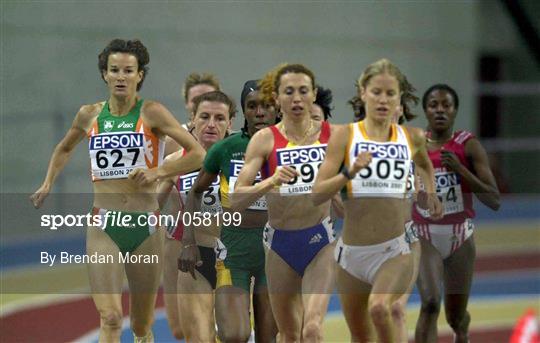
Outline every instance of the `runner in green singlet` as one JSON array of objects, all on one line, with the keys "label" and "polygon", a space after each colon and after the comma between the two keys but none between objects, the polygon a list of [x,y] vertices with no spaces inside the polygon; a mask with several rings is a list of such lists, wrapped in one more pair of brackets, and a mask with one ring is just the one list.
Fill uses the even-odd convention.
[{"label": "runner in green singlet", "polygon": [[[112,263],[91,263],[87,264],[92,296],[100,317],[100,342],[119,342],[121,333],[123,313],[121,299],[125,274],[128,280],[130,289],[130,323],[136,342],[153,342],[151,328],[154,318],[154,309],[157,291],[161,278],[161,263],[121,263],[120,256],[132,255],[141,256],[152,254],[162,260],[162,249],[163,231],[150,226],[137,225],[138,218],[148,217],[159,208],[156,193],[157,180],[199,168],[204,156],[204,151],[191,135],[181,127],[170,112],[158,102],[141,99],[138,92],[142,85],[148,69],[149,55],[145,46],[138,40],[114,39],[99,55],[99,71],[108,88],[110,98],[105,102],[82,106],[65,136],[53,152],[45,178],[40,188],[30,198],[36,208],[40,207],[52,188],[55,180],[67,163],[77,146],[86,136],[90,140],[89,148],[94,192],[93,213],[105,217],[112,212],[124,216],[131,215],[134,220],[124,227],[111,227],[110,219],[104,226],[94,222],[94,226],[88,226],[86,246],[87,254],[111,255],[120,257]],[[186,150],[186,154],[181,160],[162,163],[164,142],[167,135]]]},{"label": "runner in green singlet", "polygon": [[[265,258],[262,239],[264,226],[267,221],[266,199],[261,198],[249,208],[241,212],[242,226],[222,226],[221,239],[227,250],[225,259],[216,261],[217,275],[216,298],[215,307],[219,338],[224,342],[236,342],[247,341],[251,333],[250,316],[250,301],[251,279],[254,278],[253,295],[253,303],[255,322],[255,336],[257,342],[269,342],[274,340],[277,331],[269,303],[265,272]],[[217,143],[208,150],[207,158],[189,197],[186,211],[200,212],[200,200],[195,200],[209,187],[216,176],[220,175],[220,191],[223,211],[231,213],[229,195],[234,189],[234,184],[243,165],[245,151],[252,135],[259,130],[275,123],[276,113],[274,106],[261,102],[256,81],[252,80],[245,83],[241,98],[241,104],[245,118],[245,125],[241,131]],[[193,234],[192,228],[186,228],[183,240],[184,246],[192,246],[193,242],[189,242]],[[189,255],[197,254],[196,247],[185,248],[180,263],[182,268],[182,259]]]}]

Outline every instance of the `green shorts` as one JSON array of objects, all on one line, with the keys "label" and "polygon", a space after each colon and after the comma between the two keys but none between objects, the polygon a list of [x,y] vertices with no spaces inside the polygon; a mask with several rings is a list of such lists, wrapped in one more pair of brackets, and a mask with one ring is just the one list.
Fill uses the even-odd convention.
[{"label": "green shorts", "polygon": [[101,217],[102,228],[117,245],[122,254],[131,253],[139,247],[150,235],[156,231],[156,226],[148,225],[148,218],[155,215],[155,219],[159,218],[159,212],[137,212],[115,211],[98,208],[92,208],[92,215],[97,215]]},{"label": "green shorts", "polygon": [[221,240],[227,250],[226,259],[216,261],[217,281],[217,288],[224,286],[232,286],[241,288],[249,292],[251,284],[251,279],[254,278],[254,284],[255,290],[267,284],[265,272],[265,254],[263,244],[263,228],[247,228],[223,227],[221,233]]}]

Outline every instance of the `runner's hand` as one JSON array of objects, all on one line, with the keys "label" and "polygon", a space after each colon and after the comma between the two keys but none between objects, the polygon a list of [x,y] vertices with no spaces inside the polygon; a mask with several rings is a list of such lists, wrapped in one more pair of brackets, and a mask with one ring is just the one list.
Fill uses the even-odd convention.
[{"label": "runner's hand", "polygon": [[200,255],[200,251],[197,245],[191,244],[183,248],[181,255],[178,259],[178,269],[183,272],[189,272],[194,279],[196,279],[195,271],[195,267],[200,267],[203,263]]},{"label": "runner's hand", "polygon": [[430,193],[432,194],[428,194],[427,201],[427,206],[430,214],[430,218],[434,220],[438,220],[442,218],[443,216],[443,210],[441,202],[436,193]]},{"label": "runner's hand", "polygon": [[464,167],[459,160],[455,153],[454,153],[445,149],[441,150],[441,164],[448,169],[458,173],[460,173],[460,169]]},{"label": "runner's hand", "polygon": [[417,197],[416,202],[418,207],[424,210],[426,210],[429,208],[428,199],[428,194],[423,190],[419,190],[417,193]]},{"label": "runner's hand", "polygon": [[45,199],[48,195],[50,190],[48,185],[42,185],[36,192],[29,197],[30,200],[35,208],[37,209],[41,207]]},{"label": "runner's hand", "polygon": [[158,177],[157,172],[157,168],[150,169],[146,169],[138,168],[132,171],[131,171],[128,177],[130,179],[142,186],[150,184],[156,181],[157,181]]},{"label": "runner's hand", "polygon": [[362,169],[366,167],[371,163],[372,157],[371,153],[367,152],[364,151],[357,155],[355,160],[349,171],[349,176],[353,177]]},{"label": "runner's hand", "polygon": [[284,183],[286,183],[290,182],[296,178],[299,174],[296,169],[293,168],[289,166],[281,166],[277,167],[272,177],[272,183],[277,186],[281,186]]}]

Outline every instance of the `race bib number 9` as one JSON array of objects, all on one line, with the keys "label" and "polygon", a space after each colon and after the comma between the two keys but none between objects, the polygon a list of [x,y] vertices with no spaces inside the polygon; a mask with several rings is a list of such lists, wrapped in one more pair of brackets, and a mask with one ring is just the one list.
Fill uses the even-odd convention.
[{"label": "race bib number 9", "polygon": [[305,146],[289,148],[277,149],[277,166],[289,166],[295,169],[299,175],[289,182],[282,184],[279,190],[281,195],[290,195],[307,194],[311,193],[314,182],[319,169],[325,157],[326,151],[326,144],[322,145],[312,146]]},{"label": "race bib number 9", "polygon": [[[241,170],[244,164],[244,160],[231,160],[230,163],[229,191],[229,195],[230,194],[234,193],[234,188]],[[262,210],[267,211],[267,205],[266,198],[263,196],[254,202],[248,209],[253,210]],[[261,182],[262,178],[260,171],[256,174],[255,183]]]},{"label": "race bib number 9", "polygon": [[437,195],[443,206],[444,215],[462,212],[464,209],[463,199],[460,179],[459,175],[453,172],[437,172],[435,175]]},{"label": "race bib number 9", "polygon": [[[219,177],[216,177],[209,188],[204,193],[202,198],[201,207],[201,212],[208,212],[212,214],[222,213],[222,208],[221,203],[219,199]],[[196,180],[199,172],[188,173],[190,174],[181,175],[179,180],[180,184],[180,195],[184,204],[186,203],[188,194]]]},{"label": "race bib number 9", "polygon": [[92,136],[89,143],[89,148],[93,177],[100,179],[110,179],[127,178],[130,172],[137,168],[146,168],[146,164],[144,154],[144,133],[104,133],[94,136]]}]

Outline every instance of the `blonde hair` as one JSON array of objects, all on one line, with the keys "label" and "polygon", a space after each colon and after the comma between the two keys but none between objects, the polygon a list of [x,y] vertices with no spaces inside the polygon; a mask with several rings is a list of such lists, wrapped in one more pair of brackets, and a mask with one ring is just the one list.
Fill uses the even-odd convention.
[{"label": "blonde hair", "polygon": [[[403,115],[408,122],[417,116],[411,112],[410,105],[412,102],[415,106],[418,102],[419,98],[413,94],[416,90],[397,66],[387,59],[383,58],[369,65],[363,72],[356,81],[355,84],[357,91],[359,94],[361,89],[365,89],[370,80],[375,76],[383,74],[388,74],[395,77],[398,82],[400,92],[401,104],[403,107]],[[355,111],[356,116],[361,115],[365,115],[365,105],[359,96],[354,96],[349,102]]]},{"label": "blonde hair", "polygon": [[288,73],[295,73],[304,74],[308,76],[311,80],[312,88],[315,89],[315,78],[314,73],[310,69],[305,66],[301,64],[296,64],[282,63],[267,73],[264,76],[259,83],[259,89],[260,95],[263,101],[270,103],[274,103],[274,98],[273,100],[272,93],[274,92],[278,93],[279,85],[280,87],[281,76]]},{"label": "blonde hair", "polygon": [[218,78],[214,74],[208,73],[201,73],[203,74],[195,73],[191,73],[185,80],[184,85],[182,90],[182,94],[186,103],[187,103],[188,99],[188,94],[190,89],[198,85],[204,84],[213,87],[216,91],[220,91],[220,84]]}]

